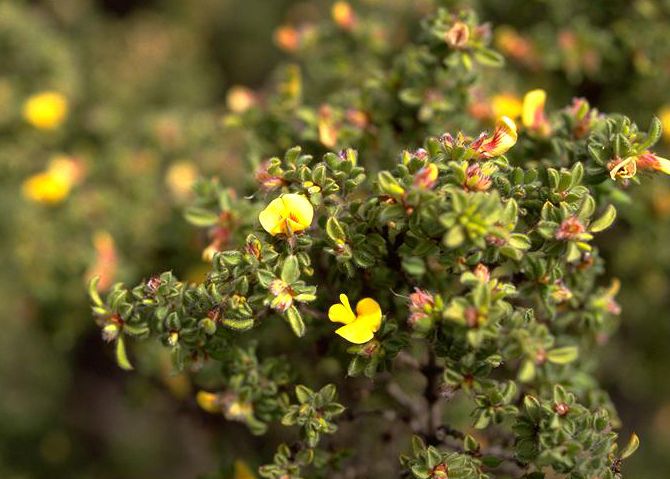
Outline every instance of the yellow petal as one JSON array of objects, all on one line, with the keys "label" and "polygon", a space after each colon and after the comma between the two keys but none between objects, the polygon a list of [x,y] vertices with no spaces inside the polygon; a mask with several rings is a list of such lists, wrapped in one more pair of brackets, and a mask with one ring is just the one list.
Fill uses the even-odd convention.
[{"label": "yellow petal", "polygon": [[337,329],[335,332],[349,342],[356,344],[362,344],[368,342],[374,337],[374,333],[367,321],[357,320],[353,322]]},{"label": "yellow petal", "polygon": [[499,118],[503,116],[509,117],[513,119],[519,117],[522,111],[522,103],[515,95],[508,93],[502,93],[494,96],[491,100],[491,107],[495,118]]},{"label": "yellow petal", "polygon": [[342,304],[336,304],[331,306],[328,313],[329,319],[333,322],[337,322],[345,324],[349,324],[353,322],[356,318],[356,317],[351,309],[347,296],[341,293],[340,298]]},{"label": "yellow petal", "polygon": [[301,228],[297,230],[295,228],[294,231],[299,231],[308,228],[311,224],[313,219],[314,211],[312,204],[309,201],[304,195],[296,194],[287,194],[280,196],[288,213],[287,217],[289,217]]},{"label": "yellow petal", "polygon": [[218,401],[218,397],[215,393],[211,393],[206,391],[199,391],[196,396],[196,401],[199,407],[207,412],[214,414],[221,412],[221,408]]},{"label": "yellow petal", "polygon": [[528,92],[524,97],[522,111],[522,123],[527,128],[532,128],[537,126],[543,114],[546,100],[546,92],[541,89],[536,89]]},{"label": "yellow petal", "polygon": [[657,170],[669,175],[670,175],[670,160],[660,157],[656,157],[656,159],[658,163]]},{"label": "yellow petal", "polygon": [[490,158],[499,156],[507,152],[510,148],[514,146],[518,138],[516,125],[514,121],[508,117],[504,116],[497,121],[495,130],[492,135],[484,140],[478,150],[482,155],[483,157]]},{"label": "yellow petal", "polygon": [[356,307],[357,321],[361,321],[369,326],[370,329],[374,332],[378,331],[381,324],[382,315],[380,306],[376,301],[371,298],[365,298],[358,302]]},{"label": "yellow petal", "polygon": [[288,216],[286,212],[286,208],[284,202],[281,197],[280,197],[273,200],[259,215],[259,220],[263,228],[269,233],[273,235],[283,233],[285,228],[285,223],[284,219]]}]

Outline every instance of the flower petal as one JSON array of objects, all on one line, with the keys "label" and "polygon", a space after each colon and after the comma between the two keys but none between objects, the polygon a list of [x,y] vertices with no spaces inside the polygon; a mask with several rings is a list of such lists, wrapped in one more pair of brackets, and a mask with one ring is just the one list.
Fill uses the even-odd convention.
[{"label": "flower petal", "polygon": [[333,322],[337,322],[345,324],[349,324],[355,321],[356,317],[351,309],[347,296],[341,293],[340,298],[342,304],[335,304],[330,307],[328,313],[329,319]]},{"label": "flower petal", "polygon": [[281,197],[280,197],[273,200],[259,215],[259,220],[263,228],[270,234],[275,235],[284,232],[285,226],[284,219],[288,216],[286,213],[286,207]]},{"label": "flower petal", "polygon": [[669,175],[670,175],[670,160],[660,157],[656,157],[657,162],[658,160],[657,170]]},{"label": "flower petal", "polygon": [[373,332],[378,331],[381,324],[382,314],[380,306],[376,301],[371,298],[364,298],[358,302],[356,307],[357,321],[361,321],[368,325]]},{"label": "flower petal", "polygon": [[284,204],[285,210],[288,213],[286,217],[291,217],[292,220],[301,225],[300,230],[308,228],[311,224],[313,219],[314,211],[313,207],[309,200],[304,195],[298,194],[285,194],[281,196],[281,198]]},{"label": "flower petal", "polygon": [[535,89],[535,90],[528,91],[524,97],[522,109],[522,124],[527,128],[532,128],[537,127],[542,120],[544,113],[546,98],[546,92],[541,89]]},{"label": "flower petal", "polygon": [[369,324],[365,321],[357,320],[353,322],[337,329],[335,332],[349,342],[356,344],[362,344],[368,342],[374,337],[374,333]]}]

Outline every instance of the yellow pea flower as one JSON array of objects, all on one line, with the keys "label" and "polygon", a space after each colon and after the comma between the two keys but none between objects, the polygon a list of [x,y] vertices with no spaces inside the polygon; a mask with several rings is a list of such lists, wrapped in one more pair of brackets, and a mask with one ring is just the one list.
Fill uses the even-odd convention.
[{"label": "yellow pea flower", "polygon": [[498,94],[492,97],[491,102],[491,107],[494,118],[499,118],[505,116],[514,119],[518,118],[522,112],[522,102],[517,96],[511,93],[501,93],[503,94]]},{"label": "yellow pea flower", "polygon": [[300,194],[284,194],[271,202],[259,215],[259,220],[263,228],[269,233],[274,236],[280,234],[290,236],[294,233],[302,231],[308,228],[312,223],[314,212],[313,206],[305,196]]},{"label": "yellow pea flower", "polygon": [[666,142],[670,143],[670,105],[665,105],[659,113],[659,118],[662,124],[663,128],[663,136]]},{"label": "yellow pea flower", "polygon": [[196,395],[196,401],[199,407],[205,411],[209,413],[216,414],[222,412],[222,407],[221,400],[218,394],[205,391],[201,389]]},{"label": "yellow pea flower", "polygon": [[353,344],[362,344],[371,340],[379,329],[382,321],[382,314],[380,306],[376,301],[371,298],[364,298],[357,303],[355,314],[351,308],[348,298],[345,294],[340,294],[340,303],[331,306],[328,313],[329,319],[333,322],[343,323],[343,325],[334,332]]},{"label": "yellow pea flower", "polygon": [[516,124],[511,118],[504,116],[497,121],[493,134],[483,139],[477,150],[483,158],[490,158],[502,155],[508,151],[511,147],[515,145],[518,138]]},{"label": "yellow pea flower", "polygon": [[24,104],[23,109],[23,115],[27,122],[39,129],[54,129],[61,125],[67,117],[68,111],[68,103],[65,96],[56,92],[49,91],[36,94],[29,97]]},{"label": "yellow pea flower", "polygon": [[522,112],[522,123],[525,127],[542,135],[548,135],[550,131],[550,126],[545,114],[545,106],[547,94],[543,89],[536,89],[527,92],[523,99]]}]

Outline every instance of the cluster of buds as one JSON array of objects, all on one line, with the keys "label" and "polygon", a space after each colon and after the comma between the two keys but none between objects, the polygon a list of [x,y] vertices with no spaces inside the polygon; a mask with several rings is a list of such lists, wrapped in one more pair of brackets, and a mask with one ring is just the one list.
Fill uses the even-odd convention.
[{"label": "cluster of buds", "polygon": [[285,183],[284,179],[280,176],[270,173],[269,170],[271,163],[268,159],[259,165],[254,174],[254,178],[262,190],[267,191],[271,191],[282,187]]},{"label": "cluster of buds", "polygon": [[571,216],[563,221],[560,225],[555,234],[555,239],[563,241],[580,240],[585,233],[586,235],[586,228],[576,216]]},{"label": "cluster of buds", "polygon": [[433,295],[426,291],[416,288],[415,287],[415,292],[410,294],[409,299],[409,313],[408,323],[413,330],[421,333],[425,333],[431,330],[434,322],[432,315],[434,311],[435,303],[435,299]]},{"label": "cluster of buds", "polygon": [[269,291],[274,297],[270,304],[272,308],[281,313],[285,312],[292,306],[295,293],[294,292],[288,283],[280,279],[274,279],[269,286]]},{"label": "cluster of buds", "polygon": [[488,162],[481,165],[478,163],[471,163],[466,170],[466,176],[463,182],[463,188],[469,191],[487,191],[492,185],[491,175],[498,169],[492,162]]}]

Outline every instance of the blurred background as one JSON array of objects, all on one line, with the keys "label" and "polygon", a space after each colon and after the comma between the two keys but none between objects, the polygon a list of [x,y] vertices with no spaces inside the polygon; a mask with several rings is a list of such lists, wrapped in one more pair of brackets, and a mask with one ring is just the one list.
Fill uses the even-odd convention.
[{"label": "blurred background", "polygon": [[[217,175],[223,184],[240,185],[246,168],[241,132],[227,128],[227,112],[240,110],[262,95],[280,67],[290,61],[291,26],[308,25],[330,17],[332,2],[317,0],[5,0],[0,2],[0,343],[0,478],[234,477],[232,465],[238,454],[258,450],[259,444],[240,429],[200,412],[193,402],[192,386],[186,376],[173,374],[169,358],[162,349],[144,351],[136,374],[118,370],[91,317],[85,290],[87,279],[99,274],[103,290],[117,280],[133,284],[169,268],[184,279],[199,279],[208,268],[200,253],[217,239],[187,224],[182,215],[196,178]],[[494,47],[506,57],[507,67],[484,74],[482,90],[473,92],[469,113],[474,117],[504,101],[514,103],[530,88],[546,88],[554,109],[569,103],[572,97],[583,96],[601,111],[625,113],[646,128],[652,115],[660,116],[667,131],[660,153],[670,154],[670,0],[472,0],[468,1],[352,0],[351,7],[391,17],[398,28],[397,44],[434,3],[474,8],[483,21],[491,22]],[[599,375],[618,407],[626,432],[636,430],[643,443],[625,471],[631,478],[658,478],[670,469],[670,383],[666,380],[670,357],[670,183],[662,178],[633,192],[632,201],[622,207],[621,222],[599,245],[608,261],[610,275],[621,279],[622,324],[619,334],[608,340]],[[280,153],[285,145],[269,145],[263,152]]]}]

